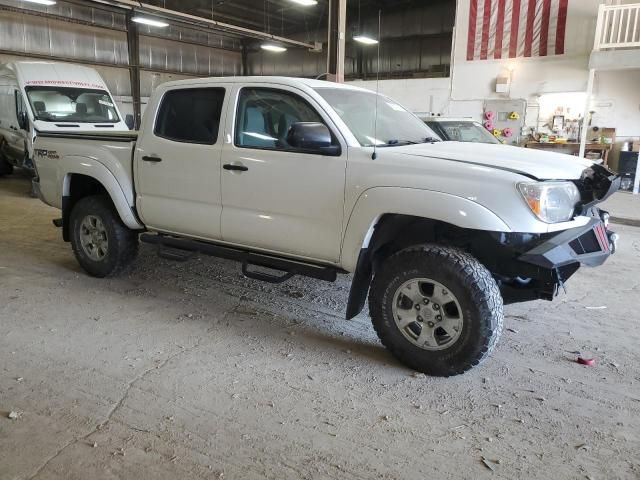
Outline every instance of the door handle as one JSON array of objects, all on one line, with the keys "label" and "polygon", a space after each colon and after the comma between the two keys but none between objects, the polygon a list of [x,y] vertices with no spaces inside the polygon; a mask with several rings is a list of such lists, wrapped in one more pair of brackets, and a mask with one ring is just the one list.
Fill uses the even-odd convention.
[{"label": "door handle", "polygon": [[162,161],[162,158],[155,156],[143,156],[142,159],[143,161],[157,163]]},{"label": "door handle", "polygon": [[224,164],[223,167],[225,170],[236,171],[248,171],[248,167],[245,166],[241,164]]}]

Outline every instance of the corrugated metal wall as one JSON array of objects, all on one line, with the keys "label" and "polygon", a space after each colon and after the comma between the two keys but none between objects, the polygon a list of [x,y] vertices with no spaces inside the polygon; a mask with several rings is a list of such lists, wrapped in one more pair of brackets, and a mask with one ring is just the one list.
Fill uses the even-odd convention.
[{"label": "corrugated metal wall", "polygon": [[153,70],[192,74],[206,76],[232,76],[241,74],[241,53],[228,50],[215,49],[210,47],[173,41],[161,38],[142,36],[140,40],[140,63],[142,67]]},{"label": "corrugated metal wall", "polygon": [[128,59],[126,35],[124,31],[111,30],[80,24],[17,12],[0,10],[0,48],[5,51],[10,51],[22,54],[31,54],[71,58],[86,61],[116,65],[128,65]]},{"label": "corrugated metal wall", "polygon": [[[380,50],[380,73],[385,77],[410,77],[416,74],[439,76],[447,76],[451,60],[452,34],[455,18],[455,0],[427,4],[423,7],[383,14],[382,23],[382,42]],[[290,50],[285,54],[277,55],[261,51],[249,53],[249,73],[256,75],[284,75],[314,77],[326,72],[326,55],[299,50]],[[356,75],[358,49],[362,50],[363,75],[366,79],[374,76],[377,69],[377,49],[375,45],[362,47],[349,39],[358,32],[356,27],[348,31],[346,51],[345,74],[352,77]],[[377,15],[371,16],[370,12],[363,12],[361,32],[378,39],[378,22]],[[326,42],[326,32],[320,32],[314,40]],[[346,19],[349,25],[356,25],[359,19],[350,17]]]},{"label": "corrugated metal wall", "polygon": [[[124,69],[129,64],[126,36],[126,19],[124,14],[90,6],[69,4],[61,0],[56,5],[47,7],[19,0],[0,0],[0,52],[23,56],[37,56],[75,60],[98,65],[105,79],[116,95],[129,95],[128,72]],[[416,75],[444,76],[448,74],[451,50],[451,35],[455,13],[455,1],[444,1],[419,8],[385,14],[383,20],[380,71],[383,77],[404,77]],[[240,75],[242,70],[241,45],[237,37],[173,25],[161,30],[140,25],[140,66],[157,74],[144,77],[155,80],[142,82],[142,95],[149,95],[157,79],[169,75],[225,76]],[[326,45],[323,53],[314,53],[301,49],[291,48],[282,56],[257,50],[248,54],[248,73],[256,75],[282,75],[315,77],[326,72]],[[353,78],[358,75],[370,78],[378,71],[376,46],[362,47],[351,41],[347,43],[346,75]],[[377,37],[377,16],[363,16],[362,31]],[[362,70],[358,72],[358,51],[362,55]],[[325,40],[327,35],[319,31],[317,40]],[[357,32],[352,29],[348,33],[348,39]],[[350,24],[357,23],[357,19],[348,18]],[[304,40],[310,41],[306,32]]]},{"label": "corrugated metal wall", "polygon": [[[126,19],[124,15],[89,6],[78,6],[60,2],[53,6],[46,7],[17,0],[0,0],[0,49],[3,53],[24,57],[49,58],[93,64],[101,73],[114,95],[131,95],[128,68],[129,62],[126,32]],[[140,27],[140,66],[151,71],[151,75],[145,75],[141,85],[141,94],[147,97],[158,83],[156,79],[170,77],[172,73],[181,76],[231,76],[241,74],[240,39],[173,25],[162,32],[163,38],[157,37],[158,33],[146,26]],[[56,15],[69,20],[64,20],[56,18]],[[28,11],[17,10],[23,7]]]}]

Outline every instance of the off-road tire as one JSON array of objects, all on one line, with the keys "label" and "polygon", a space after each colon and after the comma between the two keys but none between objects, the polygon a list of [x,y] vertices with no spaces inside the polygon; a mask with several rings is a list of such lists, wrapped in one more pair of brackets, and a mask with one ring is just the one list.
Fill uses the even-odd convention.
[{"label": "off-road tire", "polygon": [[[70,222],[70,233],[72,248],[77,261],[89,275],[101,278],[118,274],[131,264],[137,255],[139,246],[137,233],[131,230],[123,224],[116,210],[108,196],[102,195],[84,197],[76,203],[71,211]],[[101,221],[106,231],[108,243],[108,250],[106,255],[102,260],[98,261],[91,259],[82,246],[80,238],[81,223],[87,215],[98,217]]]},{"label": "off-road tire", "polygon": [[[428,375],[446,377],[461,374],[478,365],[491,354],[501,334],[503,326],[503,300],[497,284],[489,271],[473,256],[460,249],[430,244],[407,248],[387,258],[375,274],[369,296],[369,305],[373,326],[381,341],[397,359],[411,368]],[[460,335],[452,345],[442,350],[426,350],[409,341],[397,326],[392,313],[394,296],[399,287],[413,278],[429,278],[447,287],[458,300],[464,316],[464,323]]]}]

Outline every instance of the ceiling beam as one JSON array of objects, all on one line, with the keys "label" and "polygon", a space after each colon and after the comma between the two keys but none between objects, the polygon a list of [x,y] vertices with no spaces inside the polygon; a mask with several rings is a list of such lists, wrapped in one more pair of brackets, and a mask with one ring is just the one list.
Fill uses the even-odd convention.
[{"label": "ceiling beam", "polygon": [[261,31],[243,27],[202,17],[167,9],[139,1],[129,0],[91,0],[91,1],[148,14],[156,15],[168,19],[175,19],[189,24],[204,25],[215,30],[217,29],[230,32],[248,37],[274,41],[292,46],[312,49],[316,46],[312,44],[276,35]]}]

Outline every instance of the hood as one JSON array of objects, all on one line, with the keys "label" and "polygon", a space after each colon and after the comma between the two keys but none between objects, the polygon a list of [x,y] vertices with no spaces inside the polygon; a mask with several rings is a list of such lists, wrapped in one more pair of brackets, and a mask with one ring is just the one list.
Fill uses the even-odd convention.
[{"label": "hood", "polygon": [[446,141],[429,144],[423,144],[398,147],[391,147],[398,153],[415,156],[436,158],[500,169],[522,174],[540,180],[575,180],[580,178],[585,169],[593,165],[593,162],[570,155],[548,152],[540,150],[502,145]]}]

